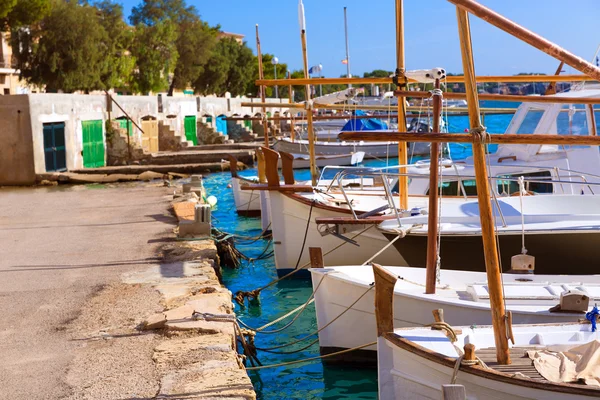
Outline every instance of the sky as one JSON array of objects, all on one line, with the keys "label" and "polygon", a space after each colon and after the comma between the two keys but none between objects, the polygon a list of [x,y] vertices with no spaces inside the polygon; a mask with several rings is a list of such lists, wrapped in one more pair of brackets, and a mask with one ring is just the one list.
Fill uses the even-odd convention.
[{"label": "sky", "polygon": [[[337,77],[347,72],[341,61],[345,58],[345,46],[343,8],[347,7],[351,75],[358,76],[375,69],[395,70],[395,0],[304,0],[306,19],[309,66],[322,64],[324,77]],[[302,59],[297,0],[188,0],[188,4],[196,6],[202,19],[213,25],[219,24],[223,31],[243,34],[248,45],[256,53],[255,24],[259,25],[262,52],[273,54],[291,70],[302,69]],[[600,43],[600,0],[479,0],[482,4],[585,59],[591,61]],[[462,72],[462,68],[457,29],[455,6],[445,0],[404,0],[405,16],[405,56],[407,70],[441,67],[450,72]],[[553,74],[558,66],[557,61],[538,50],[474,16],[470,16],[476,75],[512,75],[522,72],[539,72]],[[121,0],[127,14],[140,0]],[[572,68],[566,66],[563,73],[576,73]]]}]

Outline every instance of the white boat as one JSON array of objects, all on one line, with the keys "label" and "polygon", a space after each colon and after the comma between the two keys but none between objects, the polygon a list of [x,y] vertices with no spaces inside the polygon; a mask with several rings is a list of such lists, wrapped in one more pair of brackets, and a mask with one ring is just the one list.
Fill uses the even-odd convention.
[{"label": "white boat", "polygon": [[[393,143],[367,142],[357,143],[333,141],[315,141],[315,154],[320,155],[334,155],[347,154],[359,152],[365,152],[365,159],[372,158],[392,158],[398,156],[398,147],[397,143]],[[276,140],[272,147],[275,151],[281,151],[293,154],[308,154],[308,140],[301,139],[297,139],[293,141],[289,138],[283,138]]]},{"label": "white boat", "polygon": [[258,177],[246,177],[236,176],[231,178],[232,189],[236,211],[239,215],[252,217],[253,216],[261,216],[261,194],[257,191],[245,191],[240,189],[242,185],[254,184],[258,183]]},{"label": "white boat", "polygon": [[[377,320],[378,391],[380,400],[427,399],[441,399],[443,387],[451,383],[463,386],[469,399],[522,399],[561,400],[600,398],[597,371],[597,355],[600,351],[600,332],[593,332],[590,323],[514,324],[508,334],[515,339],[509,350],[512,364],[503,366],[496,362],[496,342],[492,327],[469,323],[465,326],[452,325],[450,329],[440,330],[422,327],[394,329],[392,319],[399,307],[406,308],[407,304],[392,304],[389,288],[394,286],[395,275],[376,272],[377,307],[378,311]],[[575,356],[574,351],[588,352],[575,361],[570,361],[565,353]],[[527,352],[532,352],[532,357],[551,355],[534,363]],[[558,360],[555,367],[545,362],[550,358]],[[587,386],[580,383],[582,378],[597,386]],[[574,370],[571,376],[565,370],[567,366]],[[593,357],[585,368],[586,357]],[[357,321],[351,330],[360,325]],[[567,382],[578,378],[578,382]]]},{"label": "white boat", "polygon": [[[320,168],[328,166],[351,166],[359,164],[362,162],[365,154],[364,152],[356,152],[356,153],[333,155],[316,155],[315,160],[316,166]],[[305,169],[310,168],[310,158],[308,154],[291,154],[293,157],[293,169]],[[281,158],[278,164],[278,168],[282,168]]]},{"label": "white boat", "polygon": [[[374,305],[373,272],[370,265],[355,265],[311,269],[318,328],[323,330],[319,332],[320,353],[329,353],[344,349],[350,349],[376,340],[376,326]],[[489,297],[486,284],[486,272],[478,272],[441,270],[435,294],[424,294],[426,269],[420,268],[385,266],[385,270],[399,278],[394,289],[394,322],[397,327],[416,327],[431,323],[431,310],[444,309],[445,321],[452,325],[491,324]],[[590,304],[600,301],[600,275],[567,276],[503,274],[507,309],[512,312],[513,322],[534,324],[550,322],[571,322],[581,318],[583,314],[563,312],[550,312],[549,309],[559,303],[561,293],[570,290],[582,290],[590,299]],[[375,345],[367,349],[351,353],[354,360],[375,359]]]},{"label": "white boat", "polygon": [[[571,265],[568,273],[577,275],[598,273],[596,265],[600,257],[600,196],[579,196],[555,194],[544,196],[516,196],[499,198],[492,205],[496,219],[496,228],[501,254],[501,262],[507,269],[511,264],[511,257],[521,253],[524,243],[528,254],[536,257],[536,273],[553,275],[565,273],[564,266]],[[484,258],[481,246],[481,226],[477,199],[469,199],[462,202],[447,202],[443,204],[439,225],[441,269],[482,271],[484,264]],[[378,227],[390,241],[399,235],[403,237],[395,241],[394,245],[408,266],[423,267],[426,263],[428,223],[428,215],[400,218],[400,229],[397,219],[384,221]]]}]

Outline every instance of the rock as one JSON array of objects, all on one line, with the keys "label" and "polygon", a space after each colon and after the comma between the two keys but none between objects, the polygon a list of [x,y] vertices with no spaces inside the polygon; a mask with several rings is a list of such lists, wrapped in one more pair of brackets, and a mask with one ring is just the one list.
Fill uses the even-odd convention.
[{"label": "rock", "polygon": [[162,248],[164,262],[190,261],[195,260],[202,260],[202,262],[197,265],[198,267],[213,266],[218,258],[217,249],[213,240],[199,240],[198,241],[180,242],[167,245]]},{"label": "rock", "polygon": [[179,221],[185,220],[192,221],[195,219],[195,206],[198,202],[190,201],[181,201],[173,204],[173,207],[175,214]]},{"label": "rock", "polygon": [[144,330],[149,330],[160,329],[164,328],[165,324],[167,321],[166,317],[165,317],[164,313],[159,313],[151,316],[146,319],[142,324],[141,329]]},{"label": "rock", "polygon": [[165,328],[170,331],[192,331],[201,334],[211,334],[222,333],[230,335],[233,337],[234,333],[234,327],[232,322],[223,322],[199,320],[186,320],[182,321],[166,321]]},{"label": "rock", "polygon": [[162,174],[151,171],[145,171],[138,175],[138,178],[143,181],[149,181],[155,179],[163,179],[164,175]]}]

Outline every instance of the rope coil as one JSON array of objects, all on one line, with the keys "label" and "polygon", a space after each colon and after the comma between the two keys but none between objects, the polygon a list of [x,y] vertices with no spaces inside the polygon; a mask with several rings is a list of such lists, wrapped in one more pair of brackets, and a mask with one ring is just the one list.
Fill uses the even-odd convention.
[{"label": "rope coil", "polygon": [[473,137],[474,142],[478,141],[482,143],[482,144],[486,144],[488,139],[487,129],[485,126],[479,125],[481,126],[475,127],[470,129],[469,132]]}]

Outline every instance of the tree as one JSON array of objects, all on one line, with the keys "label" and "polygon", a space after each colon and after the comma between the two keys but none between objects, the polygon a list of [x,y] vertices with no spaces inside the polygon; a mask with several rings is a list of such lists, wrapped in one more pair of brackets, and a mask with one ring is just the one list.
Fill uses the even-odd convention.
[{"label": "tree", "polygon": [[[262,57],[263,75],[265,79],[274,79],[275,75],[275,69],[272,63],[272,61],[275,56],[271,54],[265,53]],[[258,96],[260,92],[258,86],[256,86],[254,82],[259,79],[258,57],[254,57],[253,67],[251,73],[253,78],[247,89],[247,92],[252,94]],[[278,63],[276,66],[277,74],[277,78],[280,79],[287,77],[288,66],[284,63]],[[275,97],[275,87],[266,87],[265,94],[266,97]],[[287,97],[287,89],[284,85],[278,88],[281,97]]]},{"label": "tree", "polygon": [[4,31],[8,28],[14,29],[35,23],[43,18],[49,13],[51,6],[51,0],[0,0],[0,31]]},{"label": "tree", "polygon": [[87,5],[80,5],[74,2],[56,2],[48,15],[37,24],[25,29],[13,29],[11,37],[13,51],[21,77],[36,85],[45,85],[47,91],[61,91],[69,92],[80,90],[86,91],[107,88],[104,80],[110,60],[105,51],[109,39],[105,30],[99,20],[97,8]]},{"label": "tree", "polygon": [[106,33],[105,39],[103,43],[103,48],[106,65],[103,69],[102,80],[106,88],[114,88],[123,87],[129,84],[131,80],[131,76],[135,65],[135,59],[131,54],[129,50],[133,43],[134,33],[132,29],[125,23],[123,15],[123,7],[119,4],[113,3],[109,0],[103,0],[95,5],[99,12],[99,20]]},{"label": "tree", "polygon": [[171,96],[175,88],[180,89],[185,89],[198,79],[210,57],[213,49],[217,41],[216,36],[216,30],[198,18],[193,18],[179,24],[178,29],[178,38],[176,42],[176,46],[179,56],[179,58],[175,68],[172,82],[170,86],[168,95]]},{"label": "tree", "polygon": [[227,91],[233,96],[247,94],[249,85],[253,84],[252,77],[254,56],[251,50],[245,43],[240,44],[233,38],[224,38],[219,40],[214,49],[211,57],[206,64],[202,72],[193,84],[196,91],[202,94],[211,94],[215,93],[222,96]]},{"label": "tree", "polygon": [[[168,95],[172,95],[175,88],[184,89],[197,79],[211,55],[212,50],[216,42],[216,37],[219,27],[211,27],[200,19],[195,7],[186,5],[185,0],[144,0],[139,5],[133,8],[130,20],[136,27],[146,31],[138,39],[149,40],[147,50],[154,49],[157,38],[150,37],[153,33],[161,36],[165,49],[170,50],[163,54],[169,57],[163,65],[159,65],[153,56],[138,62],[138,69],[154,68],[146,74],[155,77],[160,76],[172,78],[169,85]],[[174,30],[173,35],[166,35],[166,25],[171,25]],[[156,28],[161,25],[164,29]],[[151,61],[146,64],[142,61]],[[159,51],[154,51],[157,56]],[[172,52],[173,47],[176,51]]]},{"label": "tree", "polygon": [[165,91],[169,86],[168,77],[176,64],[178,55],[175,43],[177,35],[175,25],[169,21],[164,21],[150,26],[142,24],[138,24],[135,28],[135,34],[131,51],[136,60],[136,67],[132,76],[131,88],[136,92],[144,93]]}]

